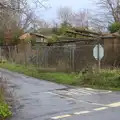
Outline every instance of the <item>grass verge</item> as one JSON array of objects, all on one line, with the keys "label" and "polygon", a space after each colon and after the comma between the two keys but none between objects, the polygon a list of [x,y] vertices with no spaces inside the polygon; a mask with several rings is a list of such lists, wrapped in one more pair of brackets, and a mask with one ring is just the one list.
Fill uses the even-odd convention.
[{"label": "grass verge", "polygon": [[3,78],[0,78],[0,120],[4,120],[12,115],[12,111],[11,113],[9,105],[7,102],[6,97],[8,97],[7,94],[8,94],[6,84],[7,83],[3,81]]},{"label": "grass verge", "polygon": [[9,63],[0,63],[0,67],[3,68],[10,70],[14,72],[18,72],[29,76],[33,77],[50,81],[62,84],[78,86],[85,87],[97,88],[102,89],[116,90],[120,90],[120,70],[110,70],[108,69],[104,70],[99,71],[101,72],[93,71],[89,72],[89,71],[83,74],[81,71],[78,75],[78,73],[74,73],[68,74],[70,73],[51,72],[44,72],[39,70],[32,66],[25,67],[24,65],[13,64]]}]

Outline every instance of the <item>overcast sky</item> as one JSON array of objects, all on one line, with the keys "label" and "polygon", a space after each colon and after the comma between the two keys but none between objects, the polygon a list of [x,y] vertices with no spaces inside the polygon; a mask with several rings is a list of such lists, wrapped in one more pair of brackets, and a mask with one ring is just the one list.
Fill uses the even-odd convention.
[{"label": "overcast sky", "polygon": [[49,21],[49,20],[53,20],[57,18],[55,17],[58,15],[56,15],[59,8],[62,7],[66,6],[71,8],[75,11],[77,11],[81,9],[93,9],[95,7],[93,1],[94,0],[48,0],[49,4],[51,7],[52,8],[48,8],[50,9],[44,11],[43,13],[42,11],[41,17]]}]

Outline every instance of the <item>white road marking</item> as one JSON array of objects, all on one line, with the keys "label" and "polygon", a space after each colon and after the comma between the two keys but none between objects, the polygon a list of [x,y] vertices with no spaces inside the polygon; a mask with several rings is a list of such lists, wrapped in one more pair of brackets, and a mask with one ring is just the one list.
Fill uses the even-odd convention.
[{"label": "white road marking", "polygon": [[86,88],[84,89],[94,91],[94,89],[90,88]]},{"label": "white road marking", "polygon": [[109,108],[107,107],[102,107],[94,109],[94,111],[101,111]]},{"label": "white road marking", "polygon": [[79,112],[75,112],[74,115],[78,115],[90,113],[90,111],[83,111]]},{"label": "white road marking", "polygon": [[99,91],[92,89],[86,88],[88,89],[81,89],[77,90],[79,89],[76,90],[72,89],[68,91],[58,91],[58,93],[56,92],[57,93],[53,92],[46,92],[46,93],[54,95],[61,97],[65,97],[64,98],[78,102],[81,102],[89,104],[97,105],[97,106],[99,105],[100,107],[93,109],[90,111],[82,111],[69,114],[67,114],[63,115],[65,114],[58,116],[53,117],[50,119],[54,120],[58,120],[71,117],[75,115],[85,115],[89,113],[95,112],[95,111],[97,112],[109,109],[109,108],[113,108],[120,107],[120,102],[113,103],[109,104],[104,104],[94,103],[93,101],[93,103],[90,101],[91,102],[82,100],[79,99],[79,100],[72,97],[69,97],[69,95],[74,95],[72,96],[77,95],[91,95],[100,94],[98,93],[103,94],[108,94],[112,92],[113,91]]},{"label": "white road marking", "polygon": [[69,115],[63,115],[50,118],[54,120],[66,118],[72,116],[68,114]]},{"label": "white road marking", "polygon": [[76,112],[72,114],[68,114],[54,117],[50,118],[54,120],[61,119],[69,117],[76,115],[81,115],[90,113],[96,111],[100,111],[108,109],[112,107],[114,108],[119,107],[120,107],[120,102],[116,102],[116,103],[109,104],[104,106],[105,107],[96,108],[90,111],[84,111]]},{"label": "white road marking", "polygon": [[[69,114],[65,114],[67,115],[63,115],[50,118],[54,120],[66,118],[68,117],[71,117],[72,116],[72,113],[71,115]],[[90,111],[82,111],[80,112],[75,112],[73,115],[78,115],[86,114],[92,112]]]},{"label": "white road marking", "polygon": [[90,88],[85,88],[86,90],[95,92],[99,92],[105,94],[112,93],[112,91],[109,91],[105,90],[107,91],[101,90],[97,90]]},{"label": "white road marking", "polygon": [[110,107],[120,107],[120,102],[116,102],[118,103],[113,103],[106,106]]},{"label": "white road marking", "polygon": [[95,94],[95,92],[86,90],[84,89],[72,89],[67,92],[69,92],[73,93],[72,92],[75,94],[76,93],[79,95],[90,95]]},{"label": "white road marking", "polygon": [[109,91],[97,90],[89,88],[82,88],[78,89],[74,89],[62,90],[56,90],[56,92],[53,92],[57,94],[58,94],[62,96],[62,95],[65,96],[71,96],[69,97],[73,96],[71,97],[75,96],[78,97],[83,96],[87,96],[101,94],[108,94],[112,92],[113,91]]},{"label": "white road marking", "polygon": [[93,102],[93,103],[88,101],[75,99],[76,98],[71,98],[57,93],[49,92],[45,92],[45,93],[57,96],[66,98],[66,99],[75,101],[79,103],[83,102],[84,103],[95,105],[100,106],[107,106],[105,104],[101,104]]}]

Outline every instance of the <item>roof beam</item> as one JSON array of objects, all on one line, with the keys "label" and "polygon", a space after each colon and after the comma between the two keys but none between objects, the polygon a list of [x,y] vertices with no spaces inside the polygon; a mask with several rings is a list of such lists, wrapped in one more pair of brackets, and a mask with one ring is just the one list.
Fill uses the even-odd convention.
[{"label": "roof beam", "polygon": [[77,35],[80,35],[85,37],[89,37],[96,38],[96,36],[88,34],[81,33],[68,30],[65,32]]},{"label": "roof beam", "polygon": [[87,30],[82,30],[75,28],[72,29],[76,31],[75,32],[85,33],[89,34],[98,35],[103,35],[100,33],[98,33]]}]

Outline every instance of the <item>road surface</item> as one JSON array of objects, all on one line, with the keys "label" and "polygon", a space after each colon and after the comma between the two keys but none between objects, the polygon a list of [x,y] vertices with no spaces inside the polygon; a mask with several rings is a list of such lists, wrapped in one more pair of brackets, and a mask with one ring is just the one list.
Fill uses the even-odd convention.
[{"label": "road surface", "polygon": [[18,108],[11,120],[102,120],[100,119],[107,120],[119,120],[120,118],[120,92],[103,91],[90,89],[91,88],[79,88],[69,87],[62,85],[57,84],[46,81],[40,80],[20,74],[11,72],[3,69],[0,69],[0,74],[1,72],[2,76],[8,80],[8,84],[11,89],[14,89],[17,101],[19,103],[17,107]]}]

